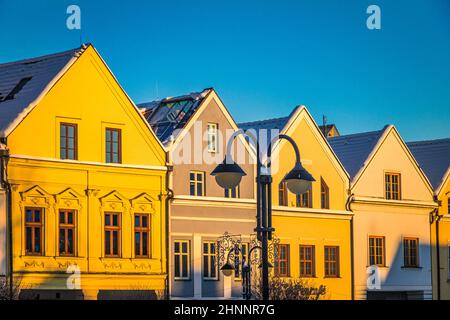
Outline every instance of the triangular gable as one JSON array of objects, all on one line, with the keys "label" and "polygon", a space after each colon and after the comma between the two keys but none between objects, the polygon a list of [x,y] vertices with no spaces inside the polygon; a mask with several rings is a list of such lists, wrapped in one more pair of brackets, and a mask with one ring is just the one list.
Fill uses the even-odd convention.
[{"label": "triangular gable", "polygon": [[[297,107],[291,115],[289,119],[285,124],[283,128],[280,132],[280,134],[285,134],[291,136],[293,131],[298,127],[302,120],[305,120],[312,130],[311,130],[319,143],[337,170],[344,181],[349,180],[349,176],[347,172],[337,156],[336,155],[326,139],[323,135],[318,126],[309,112],[306,107],[302,105]],[[287,143],[285,140],[278,140],[274,145],[272,149],[272,153],[275,158],[277,154],[280,154],[279,150]],[[301,155],[301,149],[300,152]]]},{"label": "triangular gable", "polygon": [[[210,93],[207,95],[193,115],[186,124],[184,128],[176,138],[173,142],[167,149],[170,151],[174,151],[179,143],[180,143],[198,119],[202,113],[207,107],[213,99],[217,102],[217,104],[231,126],[233,130],[237,131],[239,129],[236,123],[228,110],[220,98],[217,94],[213,88]],[[238,137],[253,159],[255,159],[255,152],[250,146],[243,135],[239,135]]]},{"label": "triangular gable", "polygon": [[90,45],[96,54],[108,71],[116,83],[117,85],[124,94],[128,100],[128,101],[133,107],[135,111],[141,119],[146,127],[149,129],[151,134],[162,149],[162,150],[166,151],[166,149],[159,139],[157,137],[155,133],[141,112],[134,102],[120,84],[118,80],[112,71],[102,57],[98,52],[94,46]]},{"label": "triangular gable", "polygon": [[8,63],[0,64],[0,137],[7,137],[22,121],[54,86],[73,64],[84,51],[86,46],[56,54]]},{"label": "triangular gable", "polygon": [[382,134],[379,138],[376,144],[367,158],[361,168],[351,181],[352,189],[356,186],[359,181],[364,173],[370,165],[376,155],[389,135],[393,133],[399,142],[402,148],[413,165],[417,172],[425,183],[431,194],[434,194],[433,189],[430,182],[425,174],[421,169],[419,165],[407,146],[401,137],[394,125],[390,125],[385,127]]},{"label": "triangular gable", "polygon": [[[35,95],[32,94],[28,95],[28,99],[23,99],[11,100],[16,105],[10,106],[11,102],[7,101],[0,102],[0,120],[3,119],[0,123],[0,137],[5,137],[9,135],[42,100],[56,84],[68,71],[83,53],[92,48],[95,54],[108,71],[122,92],[126,97],[128,101],[133,107],[138,116],[164,152],[165,149],[144,117],[137,107],[119,83],[117,79],[109,67],[92,44],[84,45],[80,48],[52,55],[10,63],[0,65],[0,67],[9,68],[13,65],[27,64],[32,65],[40,63],[46,59],[53,61],[53,65],[48,63],[41,66],[41,74],[43,73],[47,76],[30,80],[23,88],[24,93],[29,86],[38,80],[39,84],[32,87],[35,92]],[[53,72],[44,73],[48,69],[53,70]],[[2,77],[0,72],[0,89]],[[165,158],[160,160],[164,162]]]},{"label": "triangular gable", "polygon": [[442,179],[440,184],[439,185],[436,189],[435,191],[435,195],[439,198],[441,198],[442,195],[443,197],[443,194],[442,194],[445,189],[445,186],[449,183],[450,177],[450,167],[449,167],[446,172]]}]

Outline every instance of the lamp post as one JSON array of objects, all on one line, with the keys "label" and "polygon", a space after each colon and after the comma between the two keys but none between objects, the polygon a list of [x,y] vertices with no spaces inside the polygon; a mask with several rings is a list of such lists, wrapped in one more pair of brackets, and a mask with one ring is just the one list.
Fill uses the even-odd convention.
[{"label": "lamp post", "polygon": [[243,130],[237,130],[230,138],[227,145],[227,152],[224,161],[215,168],[211,174],[215,178],[218,185],[225,189],[233,189],[237,187],[242,179],[246,174],[238,164],[233,161],[231,154],[233,143],[236,137],[240,135],[244,135],[250,139],[256,147],[257,165],[256,181],[257,189],[257,224],[255,231],[257,234],[257,239],[261,241],[262,267],[262,296],[263,300],[269,300],[269,272],[268,249],[268,240],[272,240],[272,234],[275,230],[272,226],[272,189],[271,162],[272,147],[275,142],[283,139],[288,141],[294,149],[296,156],[296,162],[294,167],[283,179],[290,191],[298,195],[306,192],[315,180],[312,176],[302,165],[300,161],[300,153],[298,147],[293,139],[286,135],[279,135],[273,139],[269,145],[266,155],[268,160],[267,164],[263,165],[258,139],[252,134]]}]

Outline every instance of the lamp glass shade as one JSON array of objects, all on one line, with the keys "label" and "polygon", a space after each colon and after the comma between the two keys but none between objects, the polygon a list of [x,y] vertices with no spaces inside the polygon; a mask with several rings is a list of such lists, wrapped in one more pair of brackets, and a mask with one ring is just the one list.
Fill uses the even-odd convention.
[{"label": "lamp glass shade", "polygon": [[217,166],[211,174],[213,176],[214,176],[218,185],[225,189],[233,189],[239,185],[243,177],[247,174],[242,170],[240,166],[235,163],[227,163],[225,159],[225,161]]},{"label": "lamp glass shade", "polygon": [[283,181],[286,182],[287,187],[289,191],[297,195],[303,194],[307,192],[311,188],[312,184],[315,180],[311,174],[299,163],[286,175]]},{"label": "lamp glass shade", "polygon": [[215,176],[215,180],[219,186],[225,189],[233,189],[237,187],[240,183],[242,179],[242,175],[238,173],[220,173]]},{"label": "lamp glass shade", "polygon": [[234,267],[229,263],[227,263],[221,267],[221,270],[223,274],[225,277],[229,277],[233,274],[234,270]]},{"label": "lamp glass shade", "polygon": [[311,188],[312,184],[312,182],[310,181],[298,179],[291,179],[289,180],[284,180],[286,181],[286,185],[289,191],[297,195],[300,195],[305,193]]}]

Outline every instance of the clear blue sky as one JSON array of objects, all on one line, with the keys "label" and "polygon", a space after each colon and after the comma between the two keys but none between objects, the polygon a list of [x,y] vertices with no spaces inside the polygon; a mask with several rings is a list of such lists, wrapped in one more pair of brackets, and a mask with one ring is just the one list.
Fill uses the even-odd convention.
[{"label": "clear blue sky", "polygon": [[[325,113],[330,122],[335,122],[343,134],[380,129],[386,124],[395,124],[406,141],[450,137],[450,0],[311,0],[305,1],[186,0],[142,1],[42,0],[38,1],[0,0],[0,62],[4,62],[61,51],[80,46],[80,32],[66,29],[66,9],[69,4],[78,4],[82,11],[82,41],[94,43],[125,89],[137,103],[168,96],[173,96],[212,87],[217,89],[236,121],[240,122],[285,116],[297,105],[306,104],[318,123]],[[366,10],[369,4],[378,4],[382,12],[382,29],[371,31],[366,28]]]}]

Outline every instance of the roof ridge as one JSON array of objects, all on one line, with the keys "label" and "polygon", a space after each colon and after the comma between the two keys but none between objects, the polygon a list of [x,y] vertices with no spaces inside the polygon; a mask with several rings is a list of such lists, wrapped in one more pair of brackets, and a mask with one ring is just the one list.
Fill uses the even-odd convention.
[{"label": "roof ridge", "polygon": [[203,98],[207,96],[205,95],[210,91],[215,89],[212,88],[206,88],[200,91],[195,91],[185,94],[174,96],[167,97],[150,101],[146,101],[135,104],[138,106],[146,104],[151,104],[155,103],[168,102],[172,100],[176,100],[179,99],[192,97],[195,95],[200,95],[204,94]]},{"label": "roof ridge", "polygon": [[419,145],[434,144],[439,143],[450,142],[450,138],[441,138],[437,139],[425,140],[415,141],[407,142],[407,145]]},{"label": "roof ridge", "polygon": [[283,117],[273,118],[262,120],[253,121],[247,122],[238,123],[238,126],[242,125],[246,125],[259,123],[266,122],[274,121],[282,119],[290,118],[289,116],[285,116]]},{"label": "roof ridge", "polygon": [[9,65],[18,64],[28,63],[36,61],[45,60],[52,58],[58,57],[70,54],[72,53],[73,54],[86,49],[90,44],[83,44],[82,46],[68,50],[62,52],[44,55],[36,57],[23,59],[19,60],[2,63],[0,63],[0,67],[9,66]]},{"label": "roof ridge", "polygon": [[366,135],[378,133],[377,134],[383,133],[386,130],[387,126],[386,126],[382,128],[384,129],[370,131],[355,133],[343,135],[338,136],[334,137],[330,137],[329,140],[334,140],[341,139],[358,136],[361,135]]}]

